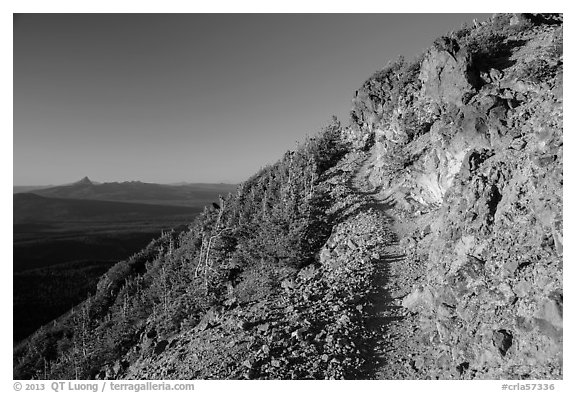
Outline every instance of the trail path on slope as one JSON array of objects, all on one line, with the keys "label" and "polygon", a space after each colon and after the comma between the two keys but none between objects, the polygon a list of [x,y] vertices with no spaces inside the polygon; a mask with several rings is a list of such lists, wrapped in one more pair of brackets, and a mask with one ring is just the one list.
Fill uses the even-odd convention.
[{"label": "trail path on slope", "polygon": [[370,296],[371,307],[367,310],[369,315],[367,327],[372,334],[368,347],[368,361],[365,368],[365,379],[419,379],[417,363],[413,358],[417,358],[418,346],[414,339],[418,324],[416,318],[401,306],[402,298],[411,292],[413,283],[422,276],[422,265],[406,256],[406,246],[410,240],[404,238],[409,232],[409,224],[406,224],[399,214],[394,214],[394,203],[388,198],[384,197],[381,191],[369,184],[367,177],[369,171],[366,158],[350,179],[349,186],[354,192],[365,197],[366,207],[374,209],[382,218],[383,222],[391,232],[391,240],[381,248],[383,252],[375,263],[376,269],[373,292]]}]

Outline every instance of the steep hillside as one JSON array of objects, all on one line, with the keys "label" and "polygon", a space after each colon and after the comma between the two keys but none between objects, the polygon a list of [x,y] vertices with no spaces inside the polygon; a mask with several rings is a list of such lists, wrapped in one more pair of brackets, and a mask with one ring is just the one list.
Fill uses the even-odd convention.
[{"label": "steep hillside", "polygon": [[497,15],[487,22],[438,39],[428,51],[411,62],[399,60],[369,78],[354,95],[350,126],[342,127],[337,121],[245,182],[219,205],[208,207],[182,235],[166,234],[129,260],[118,263],[101,278],[95,295],[15,348],[14,374],[18,378],[108,378],[145,379],[274,378],[291,379],[358,378],[495,379],[562,378],[562,44],[562,17],[555,15]]},{"label": "steep hillside", "polygon": [[13,312],[14,340],[21,340],[32,333],[43,324],[47,323],[84,299],[88,293],[94,292],[98,278],[121,258],[126,258],[144,247],[164,230],[187,226],[203,209],[183,206],[165,206],[119,202],[49,198],[29,193],[13,194]]},{"label": "steep hillside", "polygon": [[396,205],[402,247],[409,258],[425,265],[422,276],[402,305],[419,316],[418,332],[413,335],[421,352],[414,360],[418,375],[435,378],[560,378],[562,370],[562,186],[563,182],[562,93],[562,17],[535,15],[499,15],[483,25],[436,40],[434,45],[417,63],[396,62],[366,81],[356,95],[352,116],[356,120],[348,137],[358,145],[369,144],[370,159],[365,172],[366,179],[380,190],[380,195]]}]

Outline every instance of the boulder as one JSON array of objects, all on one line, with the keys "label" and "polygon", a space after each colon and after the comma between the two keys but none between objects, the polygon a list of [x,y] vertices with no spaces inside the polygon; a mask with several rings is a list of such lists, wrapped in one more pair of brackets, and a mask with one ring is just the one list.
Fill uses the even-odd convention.
[{"label": "boulder", "polygon": [[552,296],[544,299],[540,307],[537,317],[538,318],[547,322],[555,328],[559,330],[563,330],[563,311],[562,300],[558,297]]},{"label": "boulder", "polygon": [[504,329],[499,330],[494,332],[493,337],[493,342],[496,347],[502,356],[505,356],[512,345],[513,335],[508,331]]},{"label": "boulder", "polygon": [[460,106],[464,105],[468,98],[474,90],[473,82],[475,81],[471,78],[471,60],[466,50],[453,48],[449,49],[439,49],[435,47],[431,49],[422,63],[420,71],[419,78],[422,83],[422,94],[431,101]]}]

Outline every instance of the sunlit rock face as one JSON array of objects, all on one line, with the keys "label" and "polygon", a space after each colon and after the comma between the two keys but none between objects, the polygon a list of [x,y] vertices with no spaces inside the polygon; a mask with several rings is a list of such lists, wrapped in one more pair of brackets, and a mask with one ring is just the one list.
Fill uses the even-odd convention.
[{"label": "sunlit rock face", "polygon": [[417,363],[428,377],[451,378],[547,378],[561,375],[563,303],[562,288],[563,217],[562,208],[563,165],[562,108],[563,62],[561,17],[513,15],[500,15],[466,32],[440,39],[413,65],[391,66],[392,72],[380,71],[366,82],[353,100],[351,139],[372,153],[366,177],[410,217],[431,216],[430,234],[423,238],[415,238],[420,255],[427,259],[426,284],[415,288],[402,304],[421,315],[421,340],[430,350]]}]

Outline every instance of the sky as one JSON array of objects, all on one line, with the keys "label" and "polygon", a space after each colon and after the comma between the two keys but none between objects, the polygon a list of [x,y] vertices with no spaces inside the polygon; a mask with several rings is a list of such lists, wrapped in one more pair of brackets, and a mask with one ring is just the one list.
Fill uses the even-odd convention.
[{"label": "sky", "polygon": [[429,47],[435,38],[490,15],[484,14],[18,14],[14,16],[13,66],[14,116],[13,142],[14,185],[64,184],[87,177],[99,182],[136,180],[159,183],[192,182],[241,182],[266,165],[274,162],[308,135],[316,134],[335,115],[346,125],[354,92],[372,74],[400,56],[411,59]]}]

